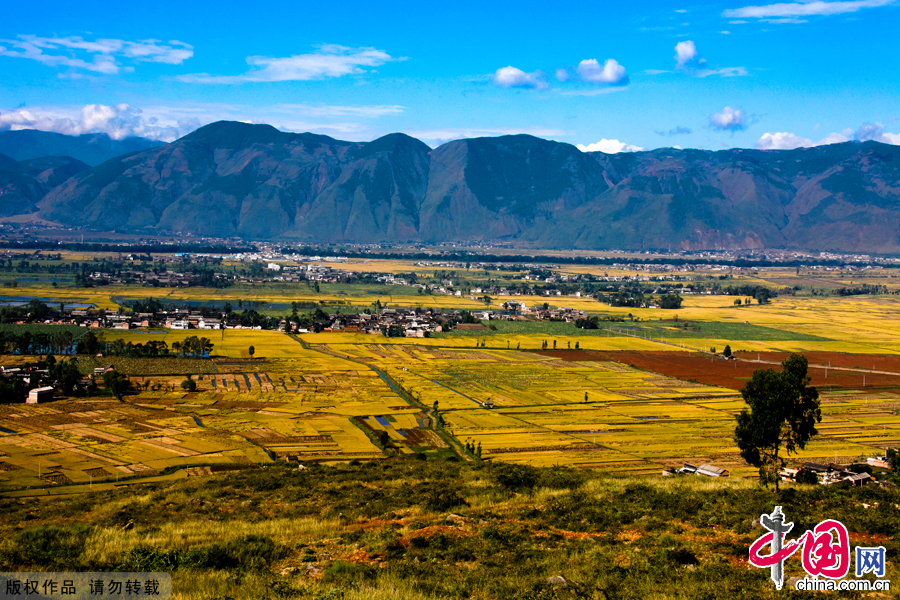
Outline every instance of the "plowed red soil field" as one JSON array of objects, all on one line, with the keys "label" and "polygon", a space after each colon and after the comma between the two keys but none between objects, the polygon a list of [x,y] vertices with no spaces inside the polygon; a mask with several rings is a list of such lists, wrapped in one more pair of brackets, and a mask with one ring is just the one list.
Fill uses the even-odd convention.
[{"label": "plowed red soil field", "polygon": [[[674,352],[651,352],[619,351],[615,352],[553,350],[538,353],[570,361],[613,361],[625,363],[634,367],[674,377],[737,390],[741,389],[756,369],[772,368],[780,371],[780,363],[788,353],[758,353],[762,364],[757,362],[757,354],[739,354],[739,360],[727,360],[698,353]],[[806,354],[810,364],[811,385],[824,389],[862,389],[864,385],[866,389],[900,388],[900,356],[811,352]],[[832,367],[856,368],[894,372],[890,374],[840,370],[832,368],[825,369],[830,360]],[[766,360],[778,364],[764,364]]]}]

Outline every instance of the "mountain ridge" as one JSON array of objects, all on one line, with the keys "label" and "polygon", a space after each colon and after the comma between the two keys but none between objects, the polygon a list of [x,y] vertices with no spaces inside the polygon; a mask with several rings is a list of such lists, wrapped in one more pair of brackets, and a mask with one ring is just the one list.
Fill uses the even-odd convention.
[{"label": "mountain ridge", "polygon": [[900,148],[869,141],[784,151],[737,149],[714,151],[669,148],[622,154],[585,153],[568,144],[522,135],[454,140],[433,149],[406,134],[393,133],[369,142],[348,142],[310,133],[287,133],[268,126],[217,121],[174,142],[122,156],[78,173],[49,192],[36,204],[42,219],[89,228],[155,233],[191,232],[198,235],[310,242],[476,242],[502,240],[554,248],[593,249],[672,249],[787,248],[891,253],[900,250]]},{"label": "mountain ridge", "polygon": [[17,161],[53,156],[69,156],[91,166],[96,166],[112,158],[126,154],[160,146],[165,143],[138,137],[130,137],[119,140],[114,140],[104,133],[94,133],[75,136],[30,129],[0,131],[0,152]]}]

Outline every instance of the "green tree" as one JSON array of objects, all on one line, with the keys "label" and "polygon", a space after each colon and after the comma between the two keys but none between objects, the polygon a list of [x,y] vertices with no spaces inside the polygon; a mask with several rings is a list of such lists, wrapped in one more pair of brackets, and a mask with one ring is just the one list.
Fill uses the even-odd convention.
[{"label": "green tree", "polygon": [[56,379],[60,390],[67,396],[71,396],[80,377],[80,374],[77,365],[76,359],[56,361],[50,362],[52,355],[47,358],[48,372],[50,377]]},{"label": "green tree", "polygon": [[27,389],[23,384],[21,379],[15,378],[12,383],[0,378],[0,404],[15,403],[24,403],[27,393]]},{"label": "green tree", "polygon": [[67,355],[71,353],[71,349],[74,339],[72,333],[65,331],[57,334],[53,337],[53,342],[52,344],[57,352],[63,353]]},{"label": "green tree", "polygon": [[659,305],[663,309],[680,309],[682,305],[683,299],[679,294],[670,293],[660,297]]},{"label": "green tree", "polygon": [[387,431],[382,430],[378,432],[378,438],[381,445],[385,448],[389,447],[390,441],[390,437]]},{"label": "green tree", "polygon": [[747,463],[759,468],[761,476],[766,482],[774,477],[776,493],[778,490],[778,470],[783,466],[784,460],[780,455],[782,448],[788,455],[804,447],[817,432],[815,426],[821,419],[817,389],[809,386],[810,378],[807,374],[808,362],[804,355],[793,353],[782,362],[782,371],[777,372],[772,369],[756,370],[740,393],[750,409],[744,408],[736,417],[735,440],[743,458]]},{"label": "green tree", "polygon": [[795,479],[797,483],[807,484],[811,484],[813,485],[818,484],[818,478],[815,472],[804,468],[799,471],[796,476]]},{"label": "green tree", "polygon": [[186,379],[181,382],[181,388],[188,392],[192,392],[196,391],[197,387],[197,383],[193,379],[188,376]]},{"label": "green tree", "polygon": [[730,347],[730,345],[726,345],[723,351],[723,355],[726,357],[730,358],[732,355],[732,351]]},{"label": "green tree", "polygon": [[104,373],[103,377],[104,385],[112,392],[115,397],[121,400],[125,392],[131,389],[131,383],[125,375],[115,370],[112,370]]},{"label": "green tree", "polygon": [[76,352],[79,354],[85,354],[94,355],[100,352],[103,346],[103,342],[102,335],[98,335],[94,331],[88,330],[82,337],[77,345]]},{"label": "green tree", "polygon": [[248,349],[248,353],[251,359],[252,359],[255,353],[255,347],[251,345]]}]

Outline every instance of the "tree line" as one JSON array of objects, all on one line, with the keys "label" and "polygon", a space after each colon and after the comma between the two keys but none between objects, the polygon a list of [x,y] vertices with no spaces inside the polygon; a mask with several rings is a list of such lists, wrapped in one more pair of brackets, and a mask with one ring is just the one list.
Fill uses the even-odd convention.
[{"label": "tree line", "polygon": [[89,330],[78,342],[76,350],[78,354],[116,356],[134,358],[151,358],[177,356],[197,358],[208,357],[215,345],[206,337],[191,336],[180,342],[176,341],[169,346],[164,340],[151,340],[145,343],[135,343],[118,339],[108,342],[103,339],[102,335]]},{"label": "tree line", "polygon": [[[627,261],[620,257],[515,255],[482,254],[469,252],[414,252],[410,253],[357,251],[345,248],[329,249],[306,246],[297,248],[285,247],[281,248],[281,254],[294,255],[358,258],[377,258],[395,260],[419,260],[470,263],[476,262],[491,263],[537,263],[587,265],[639,264],[656,265],[707,265],[712,264],[742,267],[771,267],[836,266],[878,264],[874,261],[826,259],[785,260],[753,259],[740,258],[730,259],[712,257],[708,258],[629,258]],[[650,251],[668,252],[667,248]]]}]

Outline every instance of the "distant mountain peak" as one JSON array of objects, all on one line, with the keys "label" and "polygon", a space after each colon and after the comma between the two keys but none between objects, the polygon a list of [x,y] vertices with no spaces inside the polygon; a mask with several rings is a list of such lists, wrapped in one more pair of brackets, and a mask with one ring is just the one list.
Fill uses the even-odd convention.
[{"label": "distant mountain peak", "polygon": [[115,157],[164,145],[162,142],[136,137],[131,137],[120,140],[114,140],[104,133],[92,133],[73,136],[52,132],[25,129],[17,130],[0,131],[0,152],[17,161],[52,156],[69,156],[91,166],[95,166]]},{"label": "distant mountain peak", "polygon": [[217,121],[204,126],[181,138],[182,140],[201,141],[211,144],[216,147],[231,148],[237,148],[257,144],[286,143],[297,135],[282,132],[270,125],[264,124],[254,124],[232,121]]}]

